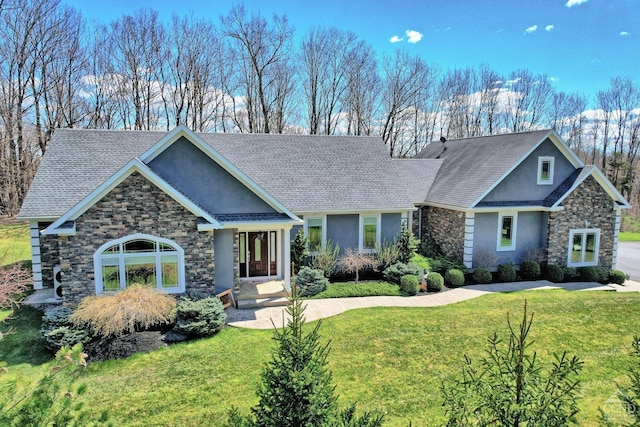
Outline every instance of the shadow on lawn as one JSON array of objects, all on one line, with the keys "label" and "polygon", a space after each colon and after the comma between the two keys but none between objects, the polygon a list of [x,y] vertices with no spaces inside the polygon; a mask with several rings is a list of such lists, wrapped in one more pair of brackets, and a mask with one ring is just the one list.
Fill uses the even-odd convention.
[{"label": "shadow on lawn", "polygon": [[7,366],[9,367],[22,364],[39,365],[46,363],[53,359],[53,355],[46,350],[44,339],[40,331],[42,315],[42,312],[30,307],[23,307],[15,311],[11,318],[6,319],[0,323],[0,329],[3,333],[3,338],[0,342],[0,366]]}]

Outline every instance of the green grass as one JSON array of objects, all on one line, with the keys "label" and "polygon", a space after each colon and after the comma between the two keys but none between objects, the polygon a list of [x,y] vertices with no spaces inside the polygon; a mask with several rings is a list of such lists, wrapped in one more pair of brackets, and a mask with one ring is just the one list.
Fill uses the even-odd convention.
[{"label": "green grass", "polygon": [[[630,353],[633,334],[640,333],[639,294],[633,293],[546,291],[493,294],[453,305],[429,308],[377,308],[354,310],[325,320],[320,330],[324,340],[331,338],[331,350],[328,359],[341,405],[357,400],[359,410],[377,410],[386,413],[387,426],[406,426],[410,420],[417,426],[442,425],[444,420],[440,384],[459,375],[464,353],[476,361],[485,353],[487,337],[495,330],[506,338],[506,314],[510,311],[518,321],[525,297],[535,315],[531,335],[540,360],[551,361],[551,349],[578,355],[585,363],[581,376],[582,386],[578,425],[598,426],[598,411],[615,392],[617,382],[624,381],[626,369],[631,361]],[[274,344],[271,331],[225,328],[221,333],[211,338],[177,345],[147,354],[140,354],[124,360],[90,363],[84,381],[88,384],[87,406],[94,415],[107,408],[115,425],[132,426],[178,426],[221,425],[233,404],[246,413],[257,401],[255,390],[260,380],[261,369],[269,359]],[[41,365],[51,358],[42,350],[41,338],[37,338],[38,317],[31,309],[22,309],[8,325],[16,325],[16,334],[7,336],[0,347],[0,360],[7,360],[11,373],[15,370],[34,376],[45,368]]]},{"label": "green grass", "polygon": [[383,281],[364,281],[356,283],[354,282],[338,283],[331,283],[326,290],[315,295],[312,299],[331,298],[360,297],[363,296],[403,296],[405,295],[396,284]]},{"label": "green grass", "polygon": [[20,261],[26,261],[31,259],[31,251],[29,237],[29,226],[25,223],[17,223],[4,224],[0,225],[0,261],[1,265],[11,264]]},{"label": "green grass", "polygon": [[620,232],[619,237],[619,241],[622,242],[640,242],[640,232]]}]

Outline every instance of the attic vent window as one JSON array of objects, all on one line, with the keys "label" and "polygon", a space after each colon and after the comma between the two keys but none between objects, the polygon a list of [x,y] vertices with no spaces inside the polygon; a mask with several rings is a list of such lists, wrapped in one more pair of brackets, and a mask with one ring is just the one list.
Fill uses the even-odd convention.
[{"label": "attic vent window", "polygon": [[538,158],[538,162],[537,185],[553,185],[554,169],[554,157],[547,156],[543,156]]}]

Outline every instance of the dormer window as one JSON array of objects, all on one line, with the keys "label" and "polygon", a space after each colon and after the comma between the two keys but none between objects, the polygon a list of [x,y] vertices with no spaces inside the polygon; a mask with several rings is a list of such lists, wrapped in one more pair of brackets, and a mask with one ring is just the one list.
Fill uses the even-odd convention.
[{"label": "dormer window", "polygon": [[553,185],[554,167],[554,157],[549,157],[546,156],[538,158],[538,162],[537,185]]}]

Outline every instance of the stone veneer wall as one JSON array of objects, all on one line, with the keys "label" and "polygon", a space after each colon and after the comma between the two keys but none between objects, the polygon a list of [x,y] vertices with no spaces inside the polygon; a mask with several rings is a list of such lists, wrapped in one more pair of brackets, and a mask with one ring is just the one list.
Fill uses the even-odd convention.
[{"label": "stone veneer wall", "polygon": [[[615,229],[616,213],[613,200],[591,175],[563,201],[564,210],[550,213],[548,223],[548,264],[567,265],[569,242],[569,233],[571,229],[600,228],[599,253],[598,265],[611,269],[613,257],[613,246]],[[585,220],[590,222],[590,226],[585,226]]]},{"label": "stone veneer wall", "polygon": [[63,303],[67,306],[76,306],[83,297],[95,294],[93,255],[98,248],[106,242],[136,233],[142,233],[173,240],[184,249],[185,281],[185,288],[214,294],[214,267],[213,232],[201,232],[197,230],[197,218],[177,202],[138,173],[133,173],[120,184],[76,220],[76,236],[59,236],[60,262],[63,274]]},{"label": "stone veneer wall", "polygon": [[464,255],[465,227],[465,214],[461,211],[457,211],[435,207],[427,206],[422,208],[422,222],[421,226],[422,232],[422,236],[429,236],[439,247],[442,252],[446,255],[462,260]]},{"label": "stone veneer wall", "polygon": [[[40,246],[43,288],[54,288],[53,279],[53,266],[59,263],[59,252],[57,236],[47,236],[40,234],[39,238]],[[42,231],[48,227],[52,222],[47,222],[45,223],[38,223],[39,230]]]}]

